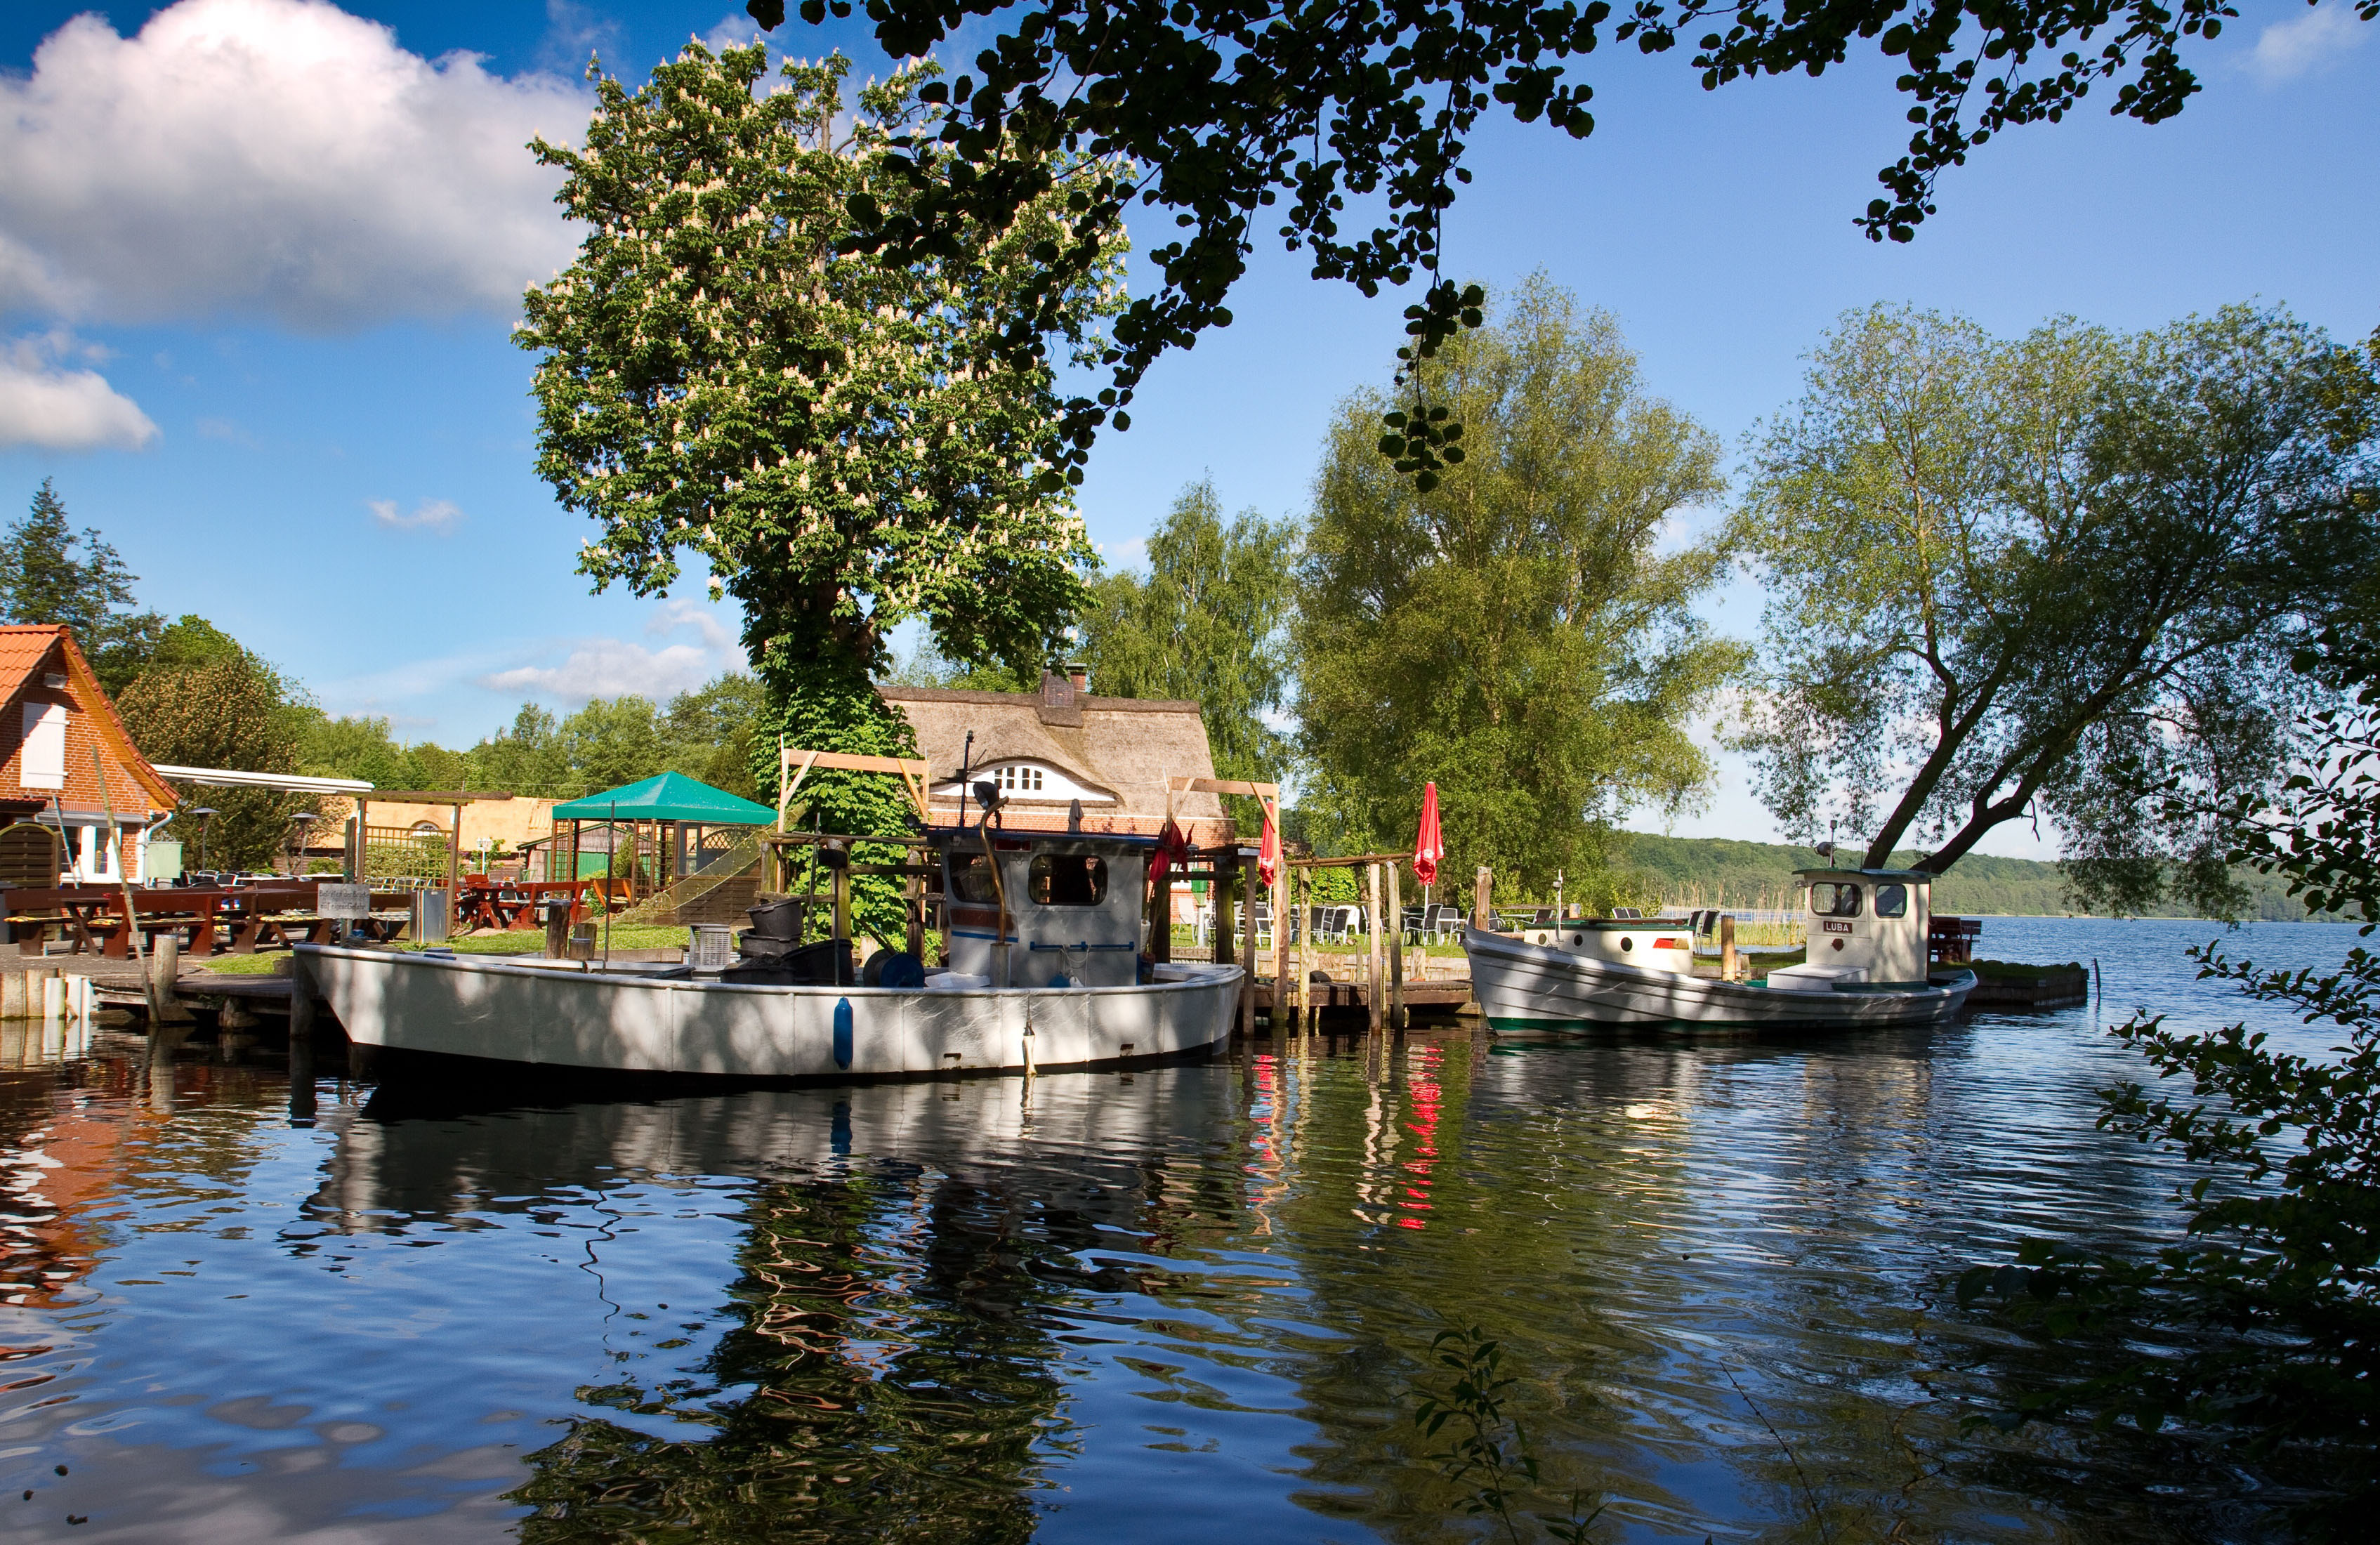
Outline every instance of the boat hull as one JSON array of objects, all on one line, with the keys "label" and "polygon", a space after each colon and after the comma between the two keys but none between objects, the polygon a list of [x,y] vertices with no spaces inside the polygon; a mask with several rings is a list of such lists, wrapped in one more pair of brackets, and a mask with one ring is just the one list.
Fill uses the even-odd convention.
[{"label": "boat hull", "polygon": [[1927,987],[1876,985],[1801,991],[1779,990],[1609,963],[1472,929],[1465,931],[1475,1000],[1490,1023],[1504,1028],[1553,1028],[1621,1025],[1704,1027],[1713,1028],[1825,1028],[1925,1026],[1946,1022],[1958,1015],[1976,979],[1965,970]]},{"label": "boat hull", "polygon": [[847,1080],[1025,1070],[1098,1068],[1204,1055],[1229,1038],[1243,977],[1238,967],[1207,967],[1180,981],[1111,988],[915,990],[748,985],[587,970],[573,963],[444,956],[301,944],[298,967],[315,981],[354,1044],[395,1053],[476,1059],[530,1067],[734,1079]]}]

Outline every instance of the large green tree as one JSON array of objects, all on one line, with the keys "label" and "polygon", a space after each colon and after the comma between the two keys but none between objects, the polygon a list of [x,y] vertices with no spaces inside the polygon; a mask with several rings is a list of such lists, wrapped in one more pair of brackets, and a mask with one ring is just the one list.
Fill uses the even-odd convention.
[{"label": "large green tree", "polygon": [[2224,858],[2231,835],[2209,812],[2283,774],[2307,679],[2286,669],[2292,647],[2335,614],[2372,571],[2371,469],[2355,433],[2338,433],[2342,351],[2282,312],[2233,308],[2131,338],[2062,321],[2007,342],[1955,317],[1885,307],[1849,316],[1815,353],[1805,395],[1760,442],[1735,534],[1755,555],[1768,585],[1768,690],[1754,699],[1742,730],[1769,806],[1795,837],[1855,839],[1873,866],[1912,840],[1930,845],[1926,868],[1946,870],[1998,824],[2046,814],[2066,836],[2069,875],[2084,900],[2117,910],[2142,910],[2170,882],[2192,904],[2228,914],[2241,900]]},{"label": "large green tree", "polygon": [[1635,804],[1679,805],[1703,785],[1710,771],[1689,724],[1745,660],[1742,647],[1709,636],[1689,607],[1723,573],[1723,551],[1709,543],[1672,544],[1678,515],[1723,493],[1717,442],[1683,414],[1647,395],[1616,322],[1539,279],[1519,289],[1485,330],[1463,335],[1427,366],[1431,392],[1463,415],[1471,454],[1434,490],[1421,493],[1378,445],[1377,393],[1352,396],[1331,430],[1300,572],[1294,639],[1308,805],[1325,839],[1390,848],[1411,843],[1425,781],[1439,784],[1451,873],[1484,862],[1525,889],[1549,889],[1558,868],[1572,876],[1603,869],[1601,835],[1612,816]]},{"label": "large green tree", "polygon": [[0,622],[69,626],[106,690],[120,692],[142,668],[164,622],[156,613],[135,612],[132,586],[137,580],[115,548],[91,528],[76,534],[52,479],[43,479],[26,516],[0,533]]},{"label": "large green tree", "polygon": [[[956,226],[937,249],[896,262],[843,255],[855,205],[898,210],[913,193],[890,169],[896,136],[932,132],[941,112],[918,101],[931,68],[906,68],[844,103],[843,57],[785,65],[775,89],[761,93],[766,50],[687,47],[637,92],[603,79],[583,151],[537,142],[539,157],[565,172],[558,201],[587,230],[574,265],[528,296],[519,341],[539,352],[540,470],[567,505],[593,517],[599,534],[581,550],[581,572],[648,594],[667,590],[690,550],[745,610],[747,650],[773,709],[754,748],[773,788],[777,743],[869,754],[915,752],[911,730],[870,688],[895,624],[921,616],[940,651],[959,662],[1038,662],[1084,600],[1088,545],[1060,476],[1052,349],[1088,361],[1105,347],[1093,328],[1120,292],[1112,226],[1071,217],[1100,169],[1053,152],[1042,192],[990,225]],[[851,832],[897,831],[906,807],[889,780],[826,773],[804,789],[820,820]],[[1074,259],[1051,305],[1035,310],[1053,264]]]},{"label": "large green tree", "polygon": [[[1608,40],[1654,56],[1682,49],[1706,89],[1766,75],[1820,74],[1871,43],[1907,98],[1911,137],[1859,222],[1872,238],[1907,240],[1932,210],[1936,176],[1999,133],[2078,112],[2094,87],[2106,89],[2110,112],[2153,124],[2178,114],[2199,85],[2182,55],[2238,13],[2227,0],[1887,0],[1766,7],[1728,0],[1631,0],[1616,19],[1609,0],[1482,0],[1301,6],[1286,0],[1180,0],[1130,6],[1104,0],[864,0],[877,40],[892,58],[924,56],[949,43],[970,50],[975,68],[948,88],[954,113],[915,140],[912,198],[863,208],[860,244],[897,255],[935,252],[968,226],[998,228],[1050,189],[1050,156],[1060,150],[1113,158],[1078,219],[1093,225],[1138,201],[1165,212],[1180,233],[1152,253],[1163,281],[1119,319],[1110,387],[1067,403],[1068,457],[1079,459],[1157,357],[1232,320],[1227,299],[1261,235],[1311,252],[1315,277],[1346,279],[1368,295],[1422,275],[1430,282],[1407,314],[1414,351],[1425,355],[1478,314],[1478,294],[1439,275],[1444,217],[1470,176],[1463,160],[1482,117],[1497,105],[1579,139],[1593,131],[1592,88],[1572,67]],[[1454,418],[1409,371],[1391,429],[1399,463],[1427,483],[1461,448]],[[1062,255],[1033,300],[1052,307],[1081,260]],[[797,12],[812,24],[852,15],[855,0],[801,0]],[[768,28],[785,20],[786,0],[748,0],[747,10]],[[2380,17],[2380,0],[2350,0],[2363,20]]]},{"label": "large green tree", "polygon": [[[244,647],[223,651],[206,646],[221,634],[193,617],[176,626],[190,651],[176,663],[144,671],[115,700],[132,739],[148,760],[164,764],[284,773],[297,772],[303,713],[293,710],[289,687],[278,672]],[[186,844],[186,861],[194,867],[202,859],[217,868],[250,869],[272,866],[287,853],[293,816],[319,809],[319,802],[308,797],[260,789],[194,789],[188,804],[217,811],[202,822],[188,813],[176,818],[176,833]]]},{"label": "large green tree", "polygon": [[1284,774],[1292,746],[1267,719],[1285,705],[1291,679],[1287,630],[1298,537],[1293,521],[1270,521],[1250,509],[1226,522],[1210,480],[1185,487],[1147,545],[1147,572],[1122,570],[1097,580],[1077,652],[1089,668],[1093,691],[1123,697],[1195,700],[1199,703],[1218,776],[1275,782]]}]

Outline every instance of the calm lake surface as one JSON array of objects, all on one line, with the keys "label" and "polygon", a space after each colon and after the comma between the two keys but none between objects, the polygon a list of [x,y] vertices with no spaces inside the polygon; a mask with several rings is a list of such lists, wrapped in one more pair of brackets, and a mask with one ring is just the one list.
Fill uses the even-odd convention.
[{"label": "calm lake surface", "polygon": [[[1961,1426],[2043,1356],[1958,1314],[1943,1280],[2032,1231],[2147,1245],[2170,1225],[2170,1167],[2094,1129],[2095,1089],[2138,1068],[2099,1028],[2141,1006],[2208,1028],[2249,1013],[2180,955],[2219,931],[2206,923],[1990,919],[1985,954],[2102,966],[2099,1010],[1976,1017],[1942,1031],[1803,1040],[1495,1040],[1454,1030],[1241,1048],[1218,1064],[1135,1076],[1067,1077],[478,1111],[421,1111],[326,1077],[315,1122],[294,1125],[279,1060],[188,1052],[170,1092],[151,1089],[139,1040],[105,1037],[67,1057],[10,1028],[0,1078],[6,1265],[0,1269],[0,1538],[152,1540],[1440,1540],[1482,1536],[1425,1459],[1410,1421],[1436,1331],[1475,1323],[1504,1341],[1548,1495],[1608,1494],[1596,1539],[2126,1540],[2237,1537],[2257,1525],[2252,1482],[2180,1446],[2033,1428],[2014,1438]],[[2356,941],[2348,927],[2259,924],[2228,935],[2228,948],[2273,966],[2333,966]],[[2336,1038],[2282,1020],[2277,1037],[2313,1049]]]}]

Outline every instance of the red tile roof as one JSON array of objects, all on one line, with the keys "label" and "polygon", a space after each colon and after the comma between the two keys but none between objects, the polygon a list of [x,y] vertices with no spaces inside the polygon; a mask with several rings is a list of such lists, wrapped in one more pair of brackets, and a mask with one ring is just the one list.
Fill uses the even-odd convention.
[{"label": "red tile roof", "polygon": [[[0,625],[0,745],[7,748],[0,764],[0,798],[48,805],[54,797],[69,809],[90,812],[103,809],[102,790],[94,773],[92,748],[96,746],[106,772],[105,800],[121,818],[139,820],[174,809],[179,797],[141,754],[67,627],[59,625]],[[27,789],[20,782],[22,756],[22,704],[28,700],[62,702],[69,709],[65,789]],[[65,688],[50,688],[41,680],[44,672],[56,672],[67,677]]]}]

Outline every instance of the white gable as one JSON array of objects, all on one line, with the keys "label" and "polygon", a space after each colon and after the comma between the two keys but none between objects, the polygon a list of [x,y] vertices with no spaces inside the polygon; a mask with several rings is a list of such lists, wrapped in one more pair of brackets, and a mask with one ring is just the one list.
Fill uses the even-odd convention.
[{"label": "white gable", "polygon": [[[1003,800],[1023,804],[1066,804],[1079,799],[1086,807],[1115,804],[1113,796],[1084,785],[1062,771],[1048,763],[1026,759],[987,763],[971,770],[967,783],[991,782],[999,788]],[[954,780],[937,786],[935,797],[954,800],[961,797],[962,785]],[[965,797],[974,797],[970,787]]]}]

